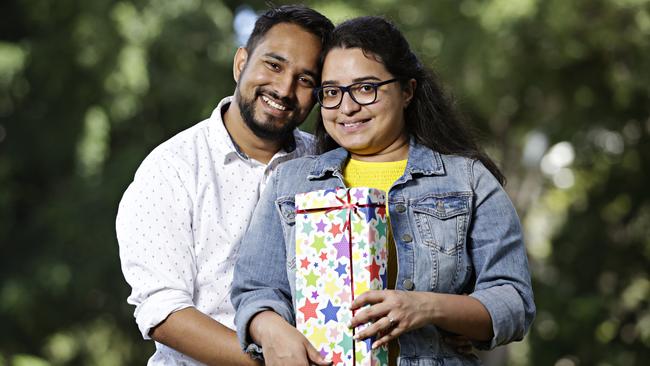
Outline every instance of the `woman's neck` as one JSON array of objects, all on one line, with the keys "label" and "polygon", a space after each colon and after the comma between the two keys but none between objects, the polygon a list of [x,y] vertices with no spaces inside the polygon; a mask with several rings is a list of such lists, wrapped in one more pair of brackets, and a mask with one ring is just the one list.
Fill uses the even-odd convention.
[{"label": "woman's neck", "polygon": [[381,151],[371,154],[358,154],[350,151],[351,159],[368,162],[387,162],[398,161],[408,159],[409,145],[409,140],[408,136],[401,136],[390,145]]}]

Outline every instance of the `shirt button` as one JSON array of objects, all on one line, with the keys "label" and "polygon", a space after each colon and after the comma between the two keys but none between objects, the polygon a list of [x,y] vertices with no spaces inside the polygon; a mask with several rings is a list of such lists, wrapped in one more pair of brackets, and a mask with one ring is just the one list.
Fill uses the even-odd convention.
[{"label": "shirt button", "polygon": [[402,237],[402,240],[407,243],[412,241],[413,240],[412,236],[408,234],[404,234]]},{"label": "shirt button", "polygon": [[403,288],[406,290],[410,291],[414,290],[415,287],[413,282],[411,279],[407,279],[403,281]]},{"label": "shirt button", "polygon": [[406,209],[405,205],[402,204],[398,204],[396,207],[396,211],[399,213],[403,213],[407,210]]}]

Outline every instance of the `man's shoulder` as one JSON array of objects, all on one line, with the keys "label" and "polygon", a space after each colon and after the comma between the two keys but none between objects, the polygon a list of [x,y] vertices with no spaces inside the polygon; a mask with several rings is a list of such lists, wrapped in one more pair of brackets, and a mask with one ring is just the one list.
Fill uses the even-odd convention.
[{"label": "man's shoulder", "polygon": [[225,103],[229,103],[231,97],[225,97],[217,106],[209,117],[179,132],[153,149],[148,158],[153,158],[169,160],[195,160],[203,154],[207,153],[219,147],[223,140],[227,138],[227,133],[224,128],[219,128],[219,123],[223,124],[220,114],[220,110]]},{"label": "man's shoulder", "polygon": [[209,148],[210,142],[208,138],[209,133],[208,128],[210,120],[206,119],[193,125],[179,132],[153,149],[145,160],[156,160],[160,159],[165,160],[186,160],[196,158],[197,150],[207,147]]}]

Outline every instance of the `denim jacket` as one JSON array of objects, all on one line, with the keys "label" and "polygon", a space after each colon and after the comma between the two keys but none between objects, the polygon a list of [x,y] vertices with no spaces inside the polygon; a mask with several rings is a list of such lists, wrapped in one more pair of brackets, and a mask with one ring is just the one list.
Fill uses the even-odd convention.
[{"label": "denim jacket", "polygon": [[[483,304],[491,316],[494,336],[491,341],[475,345],[481,348],[490,348],[523,338],[533,320],[535,312],[527,259],[519,219],[509,198],[493,175],[478,161],[463,157],[441,154],[419,144],[412,137],[405,172],[393,185],[387,195],[390,221],[397,250],[398,263],[397,290],[459,294],[468,293]],[[235,320],[238,335],[243,349],[249,352],[259,351],[259,347],[251,343],[247,332],[250,319],[260,311],[271,309],[295,325],[293,295],[295,288],[295,194],[344,186],[342,170],[349,153],[341,147],[319,156],[309,156],[290,161],[279,166],[262,196],[240,249],[233,282],[232,300],[237,310]],[[480,365],[477,357],[458,354],[440,338],[444,332],[432,324],[403,334],[399,337],[400,351],[400,365]]]}]

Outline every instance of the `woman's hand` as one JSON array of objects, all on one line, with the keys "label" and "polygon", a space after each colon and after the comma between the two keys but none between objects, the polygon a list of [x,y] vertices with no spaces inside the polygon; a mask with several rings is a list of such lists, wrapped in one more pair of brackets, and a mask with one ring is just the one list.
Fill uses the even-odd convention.
[{"label": "woman's hand", "polygon": [[256,315],[251,321],[249,328],[252,339],[258,344],[262,346],[265,363],[268,366],[306,366],[314,364],[323,366],[330,365],[331,361],[325,360],[307,339],[294,327],[288,323],[279,315],[272,311],[265,311]]},{"label": "woman's hand", "polygon": [[431,323],[430,311],[431,293],[423,292],[410,292],[395,290],[372,290],[364,293],[356,298],[350,307],[354,311],[367,305],[371,306],[358,311],[351,321],[350,326],[354,328],[359,325],[372,322],[369,326],[355,335],[355,339],[363,339],[374,336],[378,339],[372,345],[373,349],[386,344],[403,333],[419,328]]}]

